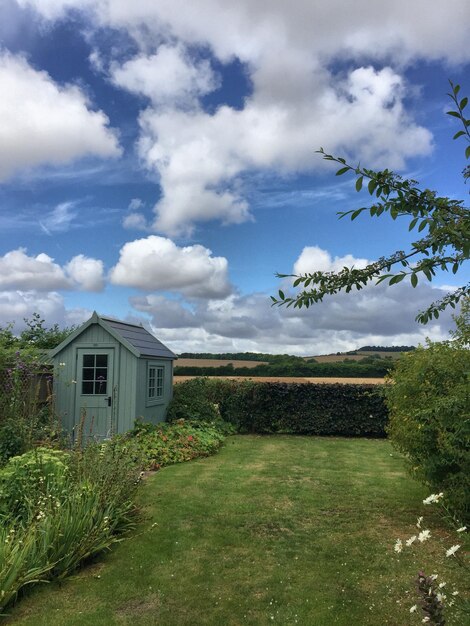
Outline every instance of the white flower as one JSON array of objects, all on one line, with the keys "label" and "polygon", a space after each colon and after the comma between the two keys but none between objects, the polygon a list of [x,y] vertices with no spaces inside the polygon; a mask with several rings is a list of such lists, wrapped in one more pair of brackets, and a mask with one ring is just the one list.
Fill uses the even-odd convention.
[{"label": "white flower", "polygon": [[423,516],[419,516],[421,517],[418,517],[416,526],[418,527],[416,528],[420,528],[421,527],[421,523],[423,520]]},{"label": "white flower", "polygon": [[426,623],[430,621],[430,618],[427,616],[422,619],[422,623]]},{"label": "white flower", "polygon": [[446,598],[447,596],[438,592],[436,595],[438,601],[442,603]]},{"label": "white flower", "polygon": [[401,553],[403,546],[401,539],[397,539],[396,543],[395,544],[394,549],[396,553]]},{"label": "white flower", "polygon": [[408,547],[412,545],[417,538],[417,537],[418,536],[414,535],[407,540],[406,539],[406,544]]},{"label": "white flower", "polygon": [[461,546],[458,544],[451,546],[446,552],[446,556],[448,557],[453,555],[458,551]]},{"label": "white flower", "polygon": [[456,530],[456,532],[461,533],[466,531],[467,527],[465,526],[462,527]]},{"label": "white flower", "polygon": [[438,578],[438,574],[432,574],[430,577],[433,581],[437,579]]},{"label": "white flower", "polygon": [[453,596],[457,596],[459,593],[460,592],[456,590],[454,591],[453,591],[451,595]]},{"label": "white flower", "polygon": [[424,530],[420,532],[418,536],[418,539],[421,543],[425,541],[431,537],[431,532],[428,530]]},{"label": "white flower", "polygon": [[416,612],[418,607],[417,606],[416,604],[414,605],[410,608],[409,612],[412,613]]},{"label": "white flower", "polygon": [[424,501],[423,499],[423,504],[427,505],[430,504],[438,502],[444,495],[442,492],[438,494],[432,494],[426,498]]}]

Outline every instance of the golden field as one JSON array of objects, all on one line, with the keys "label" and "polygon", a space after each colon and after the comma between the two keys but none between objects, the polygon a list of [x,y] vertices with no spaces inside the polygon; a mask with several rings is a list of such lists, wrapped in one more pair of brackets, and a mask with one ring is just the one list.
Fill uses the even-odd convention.
[{"label": "golden field", "polygon": [[[254,377],[232,376],[209,376],[206,378],[222,378],[232,380],[248,380],[256,382],[274,382],[297,383],[331,384],[337,384],[335,383],[346,384],[385,384],[385,378],[358,378],[310,377]],[[174,383],[177,384],[197,377],[199,376],[174,376]]]}]

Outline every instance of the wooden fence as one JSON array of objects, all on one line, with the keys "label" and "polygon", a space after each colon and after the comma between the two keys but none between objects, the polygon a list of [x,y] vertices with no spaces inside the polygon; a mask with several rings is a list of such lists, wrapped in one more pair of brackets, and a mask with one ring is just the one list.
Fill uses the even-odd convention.
[{"label": "wooden fence", "polygon": [[16,366],[12,367],[7,367],[0,370],[0,423],[9,418],[25,418],[32,417],[37,410],[44,406],[50,401],[52,394],[52,369],[42,365],[39,369],[33,370]]}]

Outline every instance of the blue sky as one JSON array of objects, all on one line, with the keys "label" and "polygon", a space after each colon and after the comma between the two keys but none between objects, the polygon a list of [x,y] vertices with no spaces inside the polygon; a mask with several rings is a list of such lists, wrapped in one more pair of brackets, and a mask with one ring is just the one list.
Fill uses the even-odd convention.
[{"label": "blue sky", "polygon": [[368,196],[355,194],[353,180],[340,177],[315,152],[319,147],[371,167],[389,167],[455,199],[469,197],[461,175],[464,143],[453,142],[454,122],[445,115],[449,77],[468,93],[470,66],[468,43],[470,6],[466,0],[452,0],[444,6],[417,0],[390,3],[299,0],[295,2],[198,0],[194,2],[133,0],[4,0],[0,11],[0,326],[14,321],[17,329],[36,310],[51,324],[68,325],[84,321],[93,311],[144,322],[174,351],[266,351],[309,355],[351,349],[366,344],[407,344],[446,337],[452,322],[449,313],[425,328],[414,322],[415,314],[449,288],[468,280],[468,266],[456,277],[444,274],[433,284],[372,287],[351,296],[339,295],[308,311],[271,308],[269,296],[286,285],[274,276],[276,272],[331,270],[349,263],[358,266],[409,244],[406,226],[386,220],[338,220],[336,213],[367,204]]}]

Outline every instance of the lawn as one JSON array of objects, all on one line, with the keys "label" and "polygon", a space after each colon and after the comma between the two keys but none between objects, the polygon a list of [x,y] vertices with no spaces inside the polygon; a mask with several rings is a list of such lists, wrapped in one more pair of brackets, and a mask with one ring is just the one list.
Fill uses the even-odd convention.
[{"label": "lawn", "polygon": [[407,476],[401,459],[385,440],[271,436],[230,436],[218,455],[162,469],[145,480],[140,496],[143,518],[134,536],[127,538],[101,560],[91,564],[60,584],[54,583],[32,590],[11,611],[4,624],[83,626],[131,625],[136,626],[225,626],[278,624],[282,626],[383,625],[404,626],[422,621],[408,613],[413,600],[413,579],[421,565],[432,571],[435,543],[428,542],[398,559],[392,550],[395,539],[412,535],[417,516],[423,514],[422,498],[429,494]]}]

